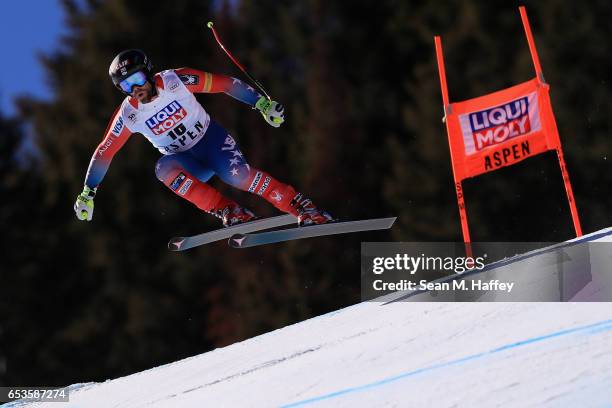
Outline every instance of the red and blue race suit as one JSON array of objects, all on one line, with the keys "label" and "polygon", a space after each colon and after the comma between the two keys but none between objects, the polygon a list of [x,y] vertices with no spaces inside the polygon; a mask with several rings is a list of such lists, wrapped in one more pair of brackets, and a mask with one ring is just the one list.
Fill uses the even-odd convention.
[{"label": "red and blue race suit", "polygon": [[153,77],[158,96],[145,105],[128,95],[112,118],[103,139],[92,156],[84,183],[91,188],[98,187],[105,175],[114,156],[134,133],[140,133],[150,141],[163,155],[157,162],[155,170],[158,179],[178,195],[188,200],[204,211],[213,212],[223,209],[230,201],[206,183],[213,175],[217,175],[225,183],[260,196],[282,211],[297,215],[296,210],[289,204],[296,194],[294,188],[278,181],[266,172],[250,167],[236,141],[223,127],[213,120],[196,99],[193,93],[224,93],[253,107],[261,96],[252,88],[236,78],[185,68],[160,72]]}]

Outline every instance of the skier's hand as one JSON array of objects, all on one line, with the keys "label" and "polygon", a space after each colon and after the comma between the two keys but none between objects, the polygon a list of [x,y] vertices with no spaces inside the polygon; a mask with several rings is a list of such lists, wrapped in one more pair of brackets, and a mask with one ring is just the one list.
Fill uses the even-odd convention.
[{"label": "skier's hand", "polygon": [[93,200],[96,192],[96,188],[92,189],[87,186],[85,186],[82,192],[78,196],[74,205],[74,208],[77,218],[82,221],[91,221],[93,216],[94,206],[94,202]]},{"label": "skier's hand", "polygon": [[260,111],[267,123],[276,128],[280,127],[280,126],[284,121],[284,106],[275,101],[270,100],[263,96],[262,95],[255,105],[255,108]]}]

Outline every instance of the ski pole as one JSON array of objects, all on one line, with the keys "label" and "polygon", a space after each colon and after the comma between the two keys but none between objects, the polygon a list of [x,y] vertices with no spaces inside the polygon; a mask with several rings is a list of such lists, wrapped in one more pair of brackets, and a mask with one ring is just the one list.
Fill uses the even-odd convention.
[{"label": "ski pole", "polygon": [[226,48],[223,44],[217,32],[213,26],[213,22],[209,21],[206,26],[211,29],[214,36],[217,42],[220,47],[228,56],[237,67],[254,83],[265,96],[268,100],[272,100],[268,94],[263,87],[244,67],[240,62],[236,60],[233,56]]}]

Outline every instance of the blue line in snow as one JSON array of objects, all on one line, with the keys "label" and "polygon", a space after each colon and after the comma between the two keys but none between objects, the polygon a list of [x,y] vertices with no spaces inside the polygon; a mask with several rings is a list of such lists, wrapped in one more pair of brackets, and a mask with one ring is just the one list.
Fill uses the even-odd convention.
[{"label": "blue line in snow", "polygon": [[331,393],[280,406],[286,408],[302,406],[352,393],[364,391],[373,388],[426,372],[459,364],[501,352],[539,342],[579,332],[596,333],[612,330],[612,319],[611,319],[587,325],[576,327],[555,332],[545,335],[535,337],[509,344],[483,352],[471,355],[458,359],[414,370],[409,371],[374,382],[358,386],[343,389]]}]

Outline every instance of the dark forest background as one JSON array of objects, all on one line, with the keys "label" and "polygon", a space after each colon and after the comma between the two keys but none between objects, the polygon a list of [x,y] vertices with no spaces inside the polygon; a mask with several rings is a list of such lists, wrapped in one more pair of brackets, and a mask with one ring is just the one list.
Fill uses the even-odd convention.
[{"label": "dark forest background", "polygon": [[[51,101],[20,98],[16,117],[0,116],[0,215],[4,239],[0,281],[0,385],[65,385],[120,376],[207,351],[359,301],[359,242],[368,240],[445,241],[461,240],[432,36],[442,35],[451,101],[466,99],[530,79],[534,73],[516,2],[456,1],[437,2],[383,0],[347,2],[310,1],[152,2],[143,0],[63,1],[69,30],[56,49],[47,50],[41,58],[55,95]],[[192,234],[218,227],[218,222],[177,197],[155,179],[154,166],[159,154],[144,138],[133,137],[116,157],[98,193],[93,222],[78,222],[71,207],[81,189],[89,159],[121,97],[108,78],[108,64],[121,49],[144,48],[158,70],[187,66],[240,77],[240,73],[217,46],[204,22],[213,20],[227,46],[286,108],[286,123],[279,129],[270,128],[255,111],[223,94],[197,96],[203,106],[239,140],[249,162],[300,188],[333,214],[348,219],[396,215],[400,218],[391,232],[307,240],[246,250],[231,250],[222,242],[182,253],[169,252],[165,247],[170,236]],[[584,230],[590,232],[612,225],[610,134],[612,6],[606,1],[574,2],[543,0],[525,2],[551,95]],[[464,183],[473,240],[486,241],[562,241],[574,235],[555,154],[546,154]],[[216,180],[213,184],[265,216],[274,213],[270,205],[245,193],[231,191]]]}]

